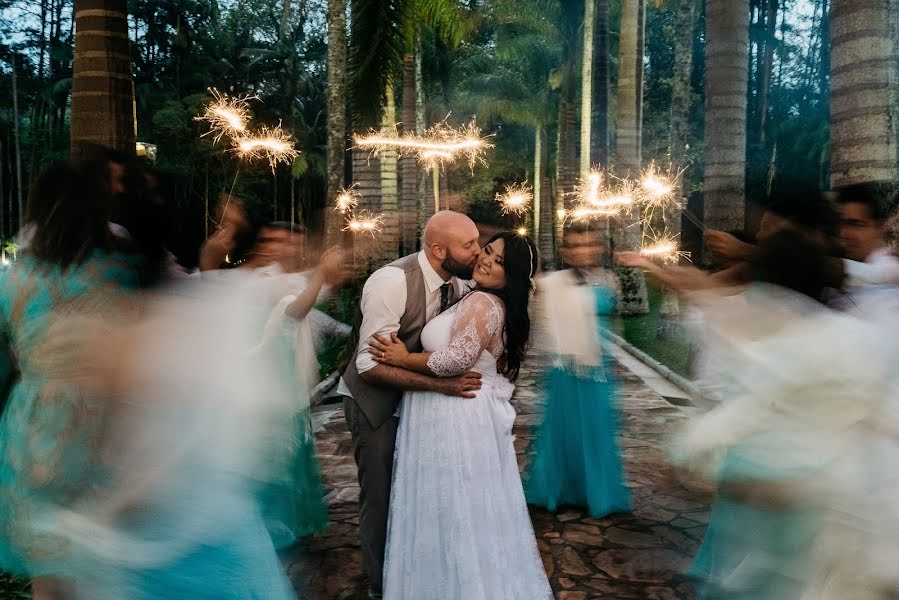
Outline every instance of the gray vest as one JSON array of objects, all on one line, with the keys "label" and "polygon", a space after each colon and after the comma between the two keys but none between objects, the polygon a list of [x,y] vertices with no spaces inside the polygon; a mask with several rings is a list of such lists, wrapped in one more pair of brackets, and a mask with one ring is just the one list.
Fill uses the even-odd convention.
[{"label": "gray vest", "polygon": [[[407,294],[404,312],[400,319],[400,327],[397,335],[411,353],[421,352],[422,348],[420,340],[421,332],[426,323],[427,313],[426,289],[423,275],[418,259],[418,253],[414,253],[387,265],[404,270]],[[356,366],[356,358],[359,351],[359,345],[366,341],[360,340],[353,352],[344,372],[343,379],[358,406],[368,420],[372,428],[378,428],[395,414],[403,394],[402,390],[394,388],[373,386],[365,382],[358,373]],[[359,322],[357,322],[351,339],[358,339]]]}]

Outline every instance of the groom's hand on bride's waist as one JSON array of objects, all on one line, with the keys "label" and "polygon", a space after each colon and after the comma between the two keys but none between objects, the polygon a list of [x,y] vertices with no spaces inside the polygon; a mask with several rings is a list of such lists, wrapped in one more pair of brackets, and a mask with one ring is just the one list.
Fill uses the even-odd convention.
[{"label": "groom's hand on bride's waist", "polygon": [[435,390],[441,393],[450,396],[454,396],[466,398],[474,398],[477,392],[481,387],[481,374],[474,372],[468,372],[458,376],[447,378],[443,378],[439,380],[441,389]]}]

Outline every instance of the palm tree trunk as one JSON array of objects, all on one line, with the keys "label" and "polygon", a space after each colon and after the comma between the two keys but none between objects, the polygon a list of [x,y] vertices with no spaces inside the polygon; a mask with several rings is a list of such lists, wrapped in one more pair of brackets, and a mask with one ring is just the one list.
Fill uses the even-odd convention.
[{"label": "palm tree trunk", "polygon": [[862,3],[849,0],[833,0],[831,10],[831,187],[837,189],[854,183],[892,181],[897,179],[897,158],[895,122],[896,110],[891,104],[891,82],[895,81],[893,49],[890,27],[890,0],[871,0]]},{"label": "palm tree trunk", "polygon": [[[616,171],[620,177],[634,177],[639,175],[641,168],[643,73],[645,14],[645,0],[621,0],[620,60],[618,86],[617,158]],[[621,287],[620,312],[624,315],[636,315],[649,313],[648,297],[644,273],[637,269],[620,269],[619,276]],[[616,234],[617,248],[631,250],[639,246],[641,238],[641,228],[638,221],[639,215],[623,218]]]},{"label": "palm tree trunk", "polygon": [[[398,257],[400,238],[398,178],[398,157],[395,151],[389,150],[382,153],[380,163],[381,182],[380,209],[384,218],[384,225],[380,235],[385,257],[394,258]],[[392,80],[389,80],[385,94],[386,101],[382,114],[382,126],[385,131],[395,132],[397,126],[396,119],[395,94]]]},{"label": "palm tree trunk", "polygon": [[17,78],[15,58],[15,50],[11,54],[12,80],[13,108],[16,167],[16,182],[18,214],[18,221],[19,229],[22,229],[24,215],[23,204],[23,189],[21,159],[21,146],[20,135],[18,98],[17,87]]},{"label": "palm tree trunk", "polygon": [[609,102],[610,68],[609,54],[610,50],[610,15],[609,0],[595,0],[595,22],[594,29],[592,110],[593,122],[591,130],[591,160],[602,167],[607,169],[609,165]]},{"label": "palm tree trunk", "polygon": [[[417,250],[418,208],[418,196],[417,192],[418,178],[418,164],[414,155],[404,155],[401,160],[402,192],[401,200],[402,242],[401,254],[408,254]],[[414,53],[410,52],[404,56],[403,82],[402,133],[406,135],[414,134],[416,130],[415,61]]]},{"label": "palm tree trunk", "polygon": [[535,131],[534,162],[533,183],[533,233],[535,241],[539,246],[541,242],[541,211],[542,159],[542,126],[536,126]]},{"label": "palm tree trunk", "polygon": [[564,220],[557,215],[570,208],[574,200],[571,195],[575,188],[577,177],[577,146],[576,135],[574,93],[575,71],[574,60],[569,59],[563,69],[562,93],[559,102],[559,110],[556,169],[555,212],[557,218],[555,232],[556,250],[562,239]]},{"label": "palm tree trunk", "polygon": [[746,131],[746,114],[747,104],[749,9],[748,0],[707,0],[706,24],[707,28],[706,61],[705,164],[704,221],[709,228],[725,230],[744,228],[745,212]]},{"label": "palm tree trunk", "polygon": [[671,139],[670,150],[673,164],[682,167],[686,164],[685,154],[690,138],[690,128],[689,123],[692,93],[691,82],[693,66],[693,52],[696,0],[680,0],[675,28],[675,69],[672,87]]},{"label": "palm tree trunk", "polygon": [[580,158],[579,174],[582,179],[586,178],[591,168],[591,128],[593,115],[592,110],[593,81],[592,76],[593,56],[594,18],[594,0],[587,0],[583,3],[585,7],[583,27],[583,52],[581,74],[582,89],[581,93]]},{"label": "palm tree trunk", "polygon": [[[414,39],[415,95],[415,132],[420,135],[426,130],[426,118],[424,104],[424,85],[423,80],[421,35]],[[424,225],[428,217],[432,214],[427,195],[427,172],[419,167],[417,192],[418,206],[418,231],[417,238],[420,239],[423,232]]]},{"label": "palm tree trunk", "polygon": [[327,99],[327,134],[326,149],[327,171],[327,203],[325,209],[325,239],[328,246],[339,243],[342,238],[343,218],[337,211],[333,210],[340,188],[344,185],[347,135],[346,128],[346,0],[328,0],[327,24],[328,28],[327,69],[328,82]]},{"label": "palm tree trunk", "polygon": [[645,22],[645,0],[622,0],[620,42],[620,60],[618,84],[618,120],[617,155],[616,172],[620,177],[635,176],[641,171],[643,71],[643,46]]},{"label": "palm tree trunk", "polygon": [[766,130],[770,99],[770,92],[773,70],[774,48],[774,40],[777,30],[778,0],[768,0],[768,9],[766,19],[766,26],[767,34],[765,45],[760,93],[759,112],[759,121],[760,141],[763,146],[766,141]]},{"label": "palm tree trunk", "polygon": [[76,158],[82,156],[85,144],[97,144],[132,154],[136,151],[136,129],[134,87],[132,75],[126,0],[75,0],[74,12],[76,28],[73,69],[71,117],[71,155]]}]

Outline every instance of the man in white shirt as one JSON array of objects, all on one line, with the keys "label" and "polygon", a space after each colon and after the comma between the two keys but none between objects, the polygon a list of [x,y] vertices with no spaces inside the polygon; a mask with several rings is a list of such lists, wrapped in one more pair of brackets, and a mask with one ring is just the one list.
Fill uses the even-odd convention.
[{"label": "man in white shirt", "polygon": [[866,286],[899,284],[899,258],[894,256],[887,242],[887,208],[884,194],[876,184],[860,184],[840,189],[841,220],[840,225],[840,240],[844,250],[847,281],[848,287],[857,289]]},{"label": "man in white shirt", "polygon": [[373,273],[365,283],[359,307],[361,314],[350,343],[354,351],[337,390],[344,398],[344,409],[352,436],[360,486],[360,534],[364,565],[369,579],[369,597],[380,599],[395,442],[398,420],[396,413],[404,390],[436,391],[450,396],[471,397],[480,386],[479,375],[471,373],[453,378],[436,378],[374,362],[368,348],[369,340],[376,334],[387,336],[395,333],[413,353],[421,351],[420,334],[426,323],[455,302],[469,290],[464,280],[469,280],[480,250],[478,228],[467,216],[451,211],[437,212],[429,221],[424,232],[423,250],[395,261]]}]

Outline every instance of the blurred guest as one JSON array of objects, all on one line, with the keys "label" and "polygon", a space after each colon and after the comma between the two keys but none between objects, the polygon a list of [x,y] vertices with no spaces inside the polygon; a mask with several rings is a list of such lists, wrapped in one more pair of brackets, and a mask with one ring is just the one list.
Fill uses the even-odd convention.
[{"label": "blurred guest", "polygon": [[[882,417],[889,363],[879,349],[877,330],[856,319],[827,309],[822,302],[834,279],[833,259],[819,241],[788,228],[764,238],[758,250],[756,277],[743,305],[721,304],[713,294],[702,297],[708,324],[724,342],[718,348],[731,366],[734,382],[731,400],[691,422],[675,448],[676,461],[717,482],[718,490],[706,536],[689,573],[700,579],[699,598],[779,599],[849,597],[815,592],[824,577],[845,591],[845,566],[855,548],[839,551],[833,542],[864,539],[863,516],[871,510],[863,500],[872,486],[868,461],[871,428]],[[851,597],[869,597],[859,585]]]},{"label": "blurred guest", "polygon": [[847,275],[850,288],[858,288],[871,285],[899,285],[899,258],[893,255],[887,241],[887,222],[889,215],[887,211],[885,195],[875,184],[861,184],[840,189],[840,240],[845,254]]},{"label": "blurred guest", "polygon": [[602,329],[606,320],[614,313],[618,287],[615,275],[601,266],[605,246],[600,233],[581,224],[574,224],[565,231],[562,258],[568,268],[545,276],[539,281],[540,304],[553,364],[545,377],[546,405],[543,422],[537,432],[535,456],[526,476],[525,492],[528,502],[554,511],[562,505],[585,506],[592,518],[599,518],[614,512],[630,511],[630,495],[625,485],[617,439],[618,417],[615,405],[617,390],[613,363],[603,351]]},{"label": "blurred guest", "polygon": [[[0,361],[10,356],[17,362],[18,371],[0,425],[0,560],[0,569],[32,576],[34,599],[53,598],[74,559],[73,550],[57,537],[41,535],[38,524],[52,514],[51,506],[90,500],[106,475],[98,450],[109,411],[108,402],[99,396],[82,392],[78,379],[50,382],[38,363],[42,354],[36,350],[48,339],[48,328],[55,315],[97,313],[115,321],[112,300],[136,284],[136,273],[121,255],[116,255],[108,224],[111,212],[110,192],[102,181],[66,165],[56,165],[45,170],[32,187],[24,219],[32,234],[27,249],[12,268],[0,271],[0,335],[11,352],[0,352]],[[0,370],[10,375],[9,364]]]}]

